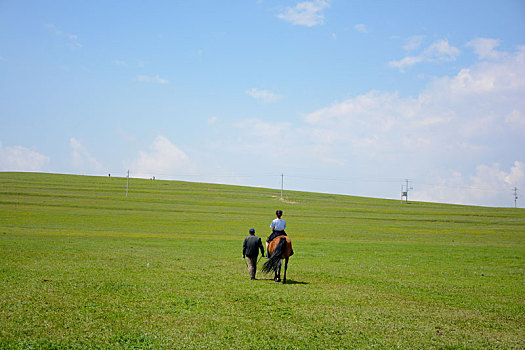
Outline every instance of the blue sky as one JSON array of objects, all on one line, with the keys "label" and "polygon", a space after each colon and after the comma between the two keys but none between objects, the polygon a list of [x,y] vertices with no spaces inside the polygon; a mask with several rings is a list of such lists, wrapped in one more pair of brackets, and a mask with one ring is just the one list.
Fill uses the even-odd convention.
[{"label": "blue sky", "polygon": [[513,187],[519,188],[518,206],[525,206],[525,172],[525,2],[518,0],[494,1],[256,1],[0,1],[0,171],[36,171],[96,175],[124,176],[127,170],[135,177],[211,182],[279,188],[284,173],[285,189],[289,189],[397,199],[405,178],[411,179],[410,199],[428,201],[495,206],[514,206]]}]

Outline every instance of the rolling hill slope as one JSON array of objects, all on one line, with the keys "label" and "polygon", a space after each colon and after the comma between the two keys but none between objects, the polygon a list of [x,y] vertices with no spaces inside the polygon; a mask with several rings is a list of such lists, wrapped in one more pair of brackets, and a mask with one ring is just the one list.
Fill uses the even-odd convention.
[{"label": "rolling hill slope", "polygon": [[[169,181],[131,179],[129,194],[126,198],[126,179],[32,173],[0,173],[0,348],[122,347],[137,348],[390,348],[525,348],[525,291],[525,209],[490,208],[422,203],[401,204],[396,201],[290,191],[283,202],[277,190]],[[266,238],[274,211],[282,208],[296,254],[290,260],[287,285],[277,284],[259,273],[257,281],[250,281],[242,258],[242,241],[252,226],[260,237]]]}]

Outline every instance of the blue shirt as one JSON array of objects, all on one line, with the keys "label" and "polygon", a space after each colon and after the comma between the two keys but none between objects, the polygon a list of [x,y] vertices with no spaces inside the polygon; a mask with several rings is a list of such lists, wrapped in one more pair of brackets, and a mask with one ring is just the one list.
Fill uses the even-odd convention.
[{"label": "blue shirt", "polygon": [[277,218],[273,220],[270,226],[270,228],[276,231],[284,231],[286,227],[286,223],[285,220]]}]

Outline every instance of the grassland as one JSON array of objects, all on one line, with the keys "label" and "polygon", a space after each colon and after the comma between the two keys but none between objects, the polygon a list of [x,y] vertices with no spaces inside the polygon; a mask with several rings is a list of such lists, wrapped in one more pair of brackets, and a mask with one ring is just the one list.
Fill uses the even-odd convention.
[{"label": "grassland", "polygon": [[[274,190],[169,181],[131,180],[129,198],[125,197],[126,179],[25,173],[0,173],[0,348],[183,348],[318,349],[322,348],[443,349],[525,349],[525,209],[489,208],[421,203],[402,205],[396,201],[288,191],[284,202]],[[264,238],[276,208],[283,208],[296,254],[290,260],[287,285],[274,283],[269,276],[251,282],[242,259],[242,241],[252,226]]]}]

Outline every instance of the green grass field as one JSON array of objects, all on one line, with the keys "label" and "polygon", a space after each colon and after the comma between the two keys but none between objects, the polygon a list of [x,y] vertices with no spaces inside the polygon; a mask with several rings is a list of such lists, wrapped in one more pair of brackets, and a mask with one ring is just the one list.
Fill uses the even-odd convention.
[{"label": "green grass field", "polygon": [[[318,349],[322,348],[443,349],[525,349],[525,209],[490,208],[423,203],[402,204],[396,201],[288,191],[283,202],[277,190],[167,181],[131,179],[129,197],[125,197],[127,179],[44,174],[0,172],[0,348],[170,348]],[[258,280],[250,281],[242,255],[242,241],[252,226],[263,239],[269,234],[269,225],[277,208],[283,209],[296,255],[290,259],[286,286],[258,273]]]}]

